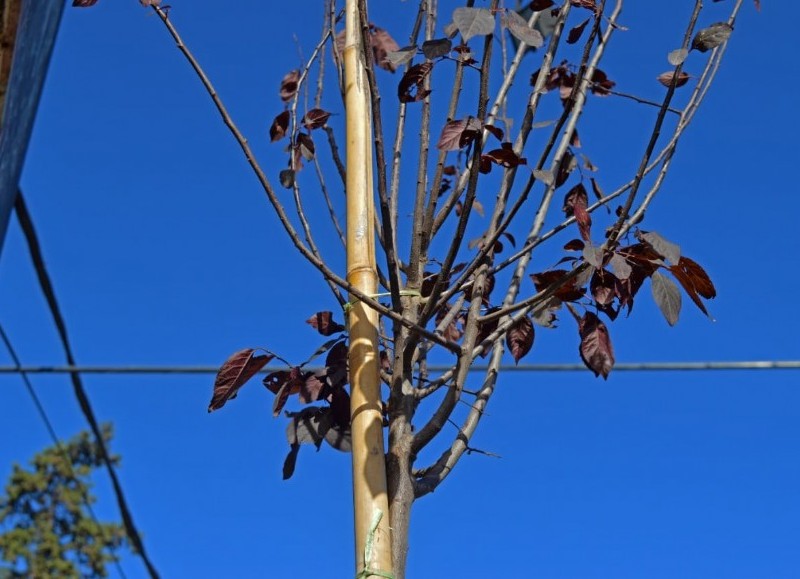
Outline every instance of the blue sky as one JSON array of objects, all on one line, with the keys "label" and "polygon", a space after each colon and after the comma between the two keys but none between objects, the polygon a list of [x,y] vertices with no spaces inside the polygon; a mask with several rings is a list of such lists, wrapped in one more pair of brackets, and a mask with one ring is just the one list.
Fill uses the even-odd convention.
[{"label": "blue sky", "polygon": [[[320,340],[302,321],[318,310],[336,308],[322,280],[294,253],[234,142],[219,121],[206,95],[158,21],[134,1],[101,0],[92,10],[66,10],[43,96],[22,181],[80,364],[219,364],[232,352],[246,346],[267,346],[293,361],[303,361]],[[605,383],[588,373],[503,375],[473,444],[504,457],[467,456],[438,491],[414,504],[408,576],[485,577],[502,572],[524,577],[796,577],[800,568],[800,464],[800,381],[796,372],[615,373]],[[687,301],[678,326],[669,329],[644,288],[632,316],[609,326],[619,362],[800,359],[794,291],[800,282],[792,248],[800,202],[792,189],[800,123],[796,106],[798,35],[784,7],[766,1],[760,14],[746,1],[717,82],[680,147],[663,192],[648,212],[647,226],[680,243],[684,252],[706,267],[720,294],[710,305],[713,324]],[[254,381],[228,407],[208,416],[211,376],[87,376],[85,380],[98,416],[115,424],[114,450],[124,456],[120,476],[151,556],[164,577],[349,576],[353,564],[349,455],[303,448],[292,480],[281,481],[285,420],[271,418],[272,397]],[[281,77],[311,51],[319,35],[320,3],[216,2],[172,2],[172,18],[214,82],[273,180],[286,163],[279,144],[268,144],[267,127],[282,107],[276,94]],[[667,69],[666,54],[678,45],[693,3],[628,3],[622,21],[630,30],[615,35],[605,69],[623,91],[657,99],[663,91],[653,78]],[[15,220],[0,258],[0,319],[26,364],[58,365],[63,359]],[[611,184],[630,174],[641,154],[653,114],[643,106],[607,99],[581,132],[584,148]],[[0,478],[50,442],[18,378],[0,374]],[[62,437],[86,428],[65,376],[36,376],[35,384]],[[527,362],[577,362],[577,335],[567,317],[556,331],[540,330]],[[403,43],[416,3],[387,0],[374,3],[372,19]],[[97,477],[100,515],[118,517],[105,478]],[[707,4],[702,24],[724,19],[731,1]],[[127,555],[123,564],[129,577],[145,576],[139,560]],[[338,98],[331,90],[322,106],[339,111]],[[381,72],[387,101],[396,80]],[[700,58],[690,55],[688,72],[700,72]]]}]

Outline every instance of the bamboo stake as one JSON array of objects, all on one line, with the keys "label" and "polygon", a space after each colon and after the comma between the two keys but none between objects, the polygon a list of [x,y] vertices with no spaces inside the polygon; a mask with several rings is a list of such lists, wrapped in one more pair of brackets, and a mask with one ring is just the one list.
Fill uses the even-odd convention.
[{"label": "bamboo stake", "polygon": [[[350,342],[349,357],[351,396],[351,425],[356,564],[357,577],[383,576],[391,577],[392,563],[381,405],[378,346],[378,313],[351,297],[348,320]],[[356,288],[369,296],[377,293],[377,272],[375,262],[375,236],[373,224],[374,210],[369,95],[361,43],[360,19],[356,0],[346,0],[344,60],[345,79],[347,194],[347,279]]]}]

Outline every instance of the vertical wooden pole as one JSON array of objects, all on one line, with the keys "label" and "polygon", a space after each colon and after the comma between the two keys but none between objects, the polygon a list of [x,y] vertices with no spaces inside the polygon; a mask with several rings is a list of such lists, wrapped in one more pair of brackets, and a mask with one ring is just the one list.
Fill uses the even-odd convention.
[{"label": "vertical wooden pole", "polygon": [[[391,543],[382,422],[378,345],[378,313],[353,299],[349,313],[351,412],[353,490],[354,504],[356,568],[361,577],[370,577],[364,570],[380,571],[382,575],[392,572]],[[361,44],[360,20],[357,0],[346,0],[346,33],[344,53],[346,122],[347,210],[347,280],[366,295],[375,295],[378,289],[375,259],[375,237],[373,225],[374,206],[372,168],[372,135],[370,102]]]}]

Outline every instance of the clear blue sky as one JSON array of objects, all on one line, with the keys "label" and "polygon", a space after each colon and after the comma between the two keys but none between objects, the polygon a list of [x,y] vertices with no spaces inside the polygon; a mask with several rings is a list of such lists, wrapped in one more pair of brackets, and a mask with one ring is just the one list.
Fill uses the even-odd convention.
[{"label": "clear blue sky", "polygon": [[[264,345],[300,362],[318,344],[317,336],[302,323],[312,312],[335,307],[318,275],[296,257],[252,176],[196,79],[158,21],[134,0],[101,0],[94,9],[65,11],[22,181],[80,364],[217,364],[242,347]],[[468,455],[438,491],[415,504],[412,519],[409,577],[545,577],[549,578],[794,577],[800,576],[800,462],[800,376],[797,372],[613,373],[606,383],[587,372],[578,374],[506,374],[473,443],[504,458]],[[619,362],[800,359],[795,292],[800,282],[794,251],[800,202],[795,192],[799,36],[785,4],[766,0],[761,14],[746,2],[717,82],[681,146],[663,192],[648,213],[647,226],[676,241],[710,272],[720,296],[709,305],[717,322],[711,323],[687,301],[679,325],[669,329],[644,288],[633,315],[610,326]],[[150,554],[164,577],[351,577],[352,545],[349,455],[303,447],[294,479],[281,481],[285,420],[271,418],[272,397],[255,381],[221,412],[207,415],[212,376],[86,376],[97,415],[116,424],[113,449],[124,456],[120,476]],[[307,56],[318,38],[322,2],[174,1],[171,16],[207,70],[273,179],[286,163],[278,145],[268,144],[267,127],[281,106],[276,93],[281,76],[298,65],[298,44]],[[659,99],[656,75],[668,69],[666,53],[678,46],[692,3],[628,2],[615,52],[604,67],[623,91]],[[60,364],[63,358],[15,220],[0,260],[0,319],[27,364]],[[606,113],[580,132],[585,148],[611,184],[620,181],[638,161],[653,113],[635,104],[608,101]],[[0,476],[50,442],[17,376],[0,376]],[[65,376],[33,378],[59,433],[66,438],[85,427]],[[560,329],[539,332],[528,362],[577,362],[577,337],[570,319]],[[387,0],[374,3],[372,19],[403,43],[416,3]],[[104,477],[98,477],[99,514],[118,517]],[[731,2],[707,3],[703,25],[725,18]],[[145,576],[139,560],[127,555],[123,564],[129,578]],[[330,91],[324,107],[339,110],[338,97]],[[381,72],[388,99],[395,81]],[[699,59],[691,55],[687,70],[700,72]]]}]

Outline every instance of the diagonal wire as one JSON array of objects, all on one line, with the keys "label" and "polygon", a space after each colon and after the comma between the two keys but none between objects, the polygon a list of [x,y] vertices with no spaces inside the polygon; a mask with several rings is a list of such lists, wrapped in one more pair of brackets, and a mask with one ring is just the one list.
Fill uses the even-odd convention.
[{"label": "diagonal wire", "polygon": [[[72,479],[78,479],[72,465],[72,460],[56,433],[53,425],[29,378],[28,373],[24,371],[18,355],[1,323],[0,326],[0,338],[4,344],[14,364],[19,370],[19,374],[33,402],[35,407],[51,438],[55,447],[62,456]],[[81,496],[84,505],[93,521],[100,527],[100,523],[92,507],[88,496],[84,489]],[[122,579],[128,579],[121,565],[119,559],[115,557],[113,561],[118,573]]]},{"label": "diagonal wire", "polygon": [[[127,534],[135,551],[142,559],[152,579],[158,579],[159,576],[153,564],[147,555],[140,535],[137,530],[120,482],[105,445],[100,428],[79,374],[71,372],[70,376],[74,393],[81,409],[97,441],[103,461],[107,469]],[[40,285],[54,321],[69,365],[76,365],[67,334],[66,325],[57,302],[52,282],[46,268],[41,249],[30,214],[24,201],[22,191],[18,190],[14,205],[16,214],[23,232]]]}]

